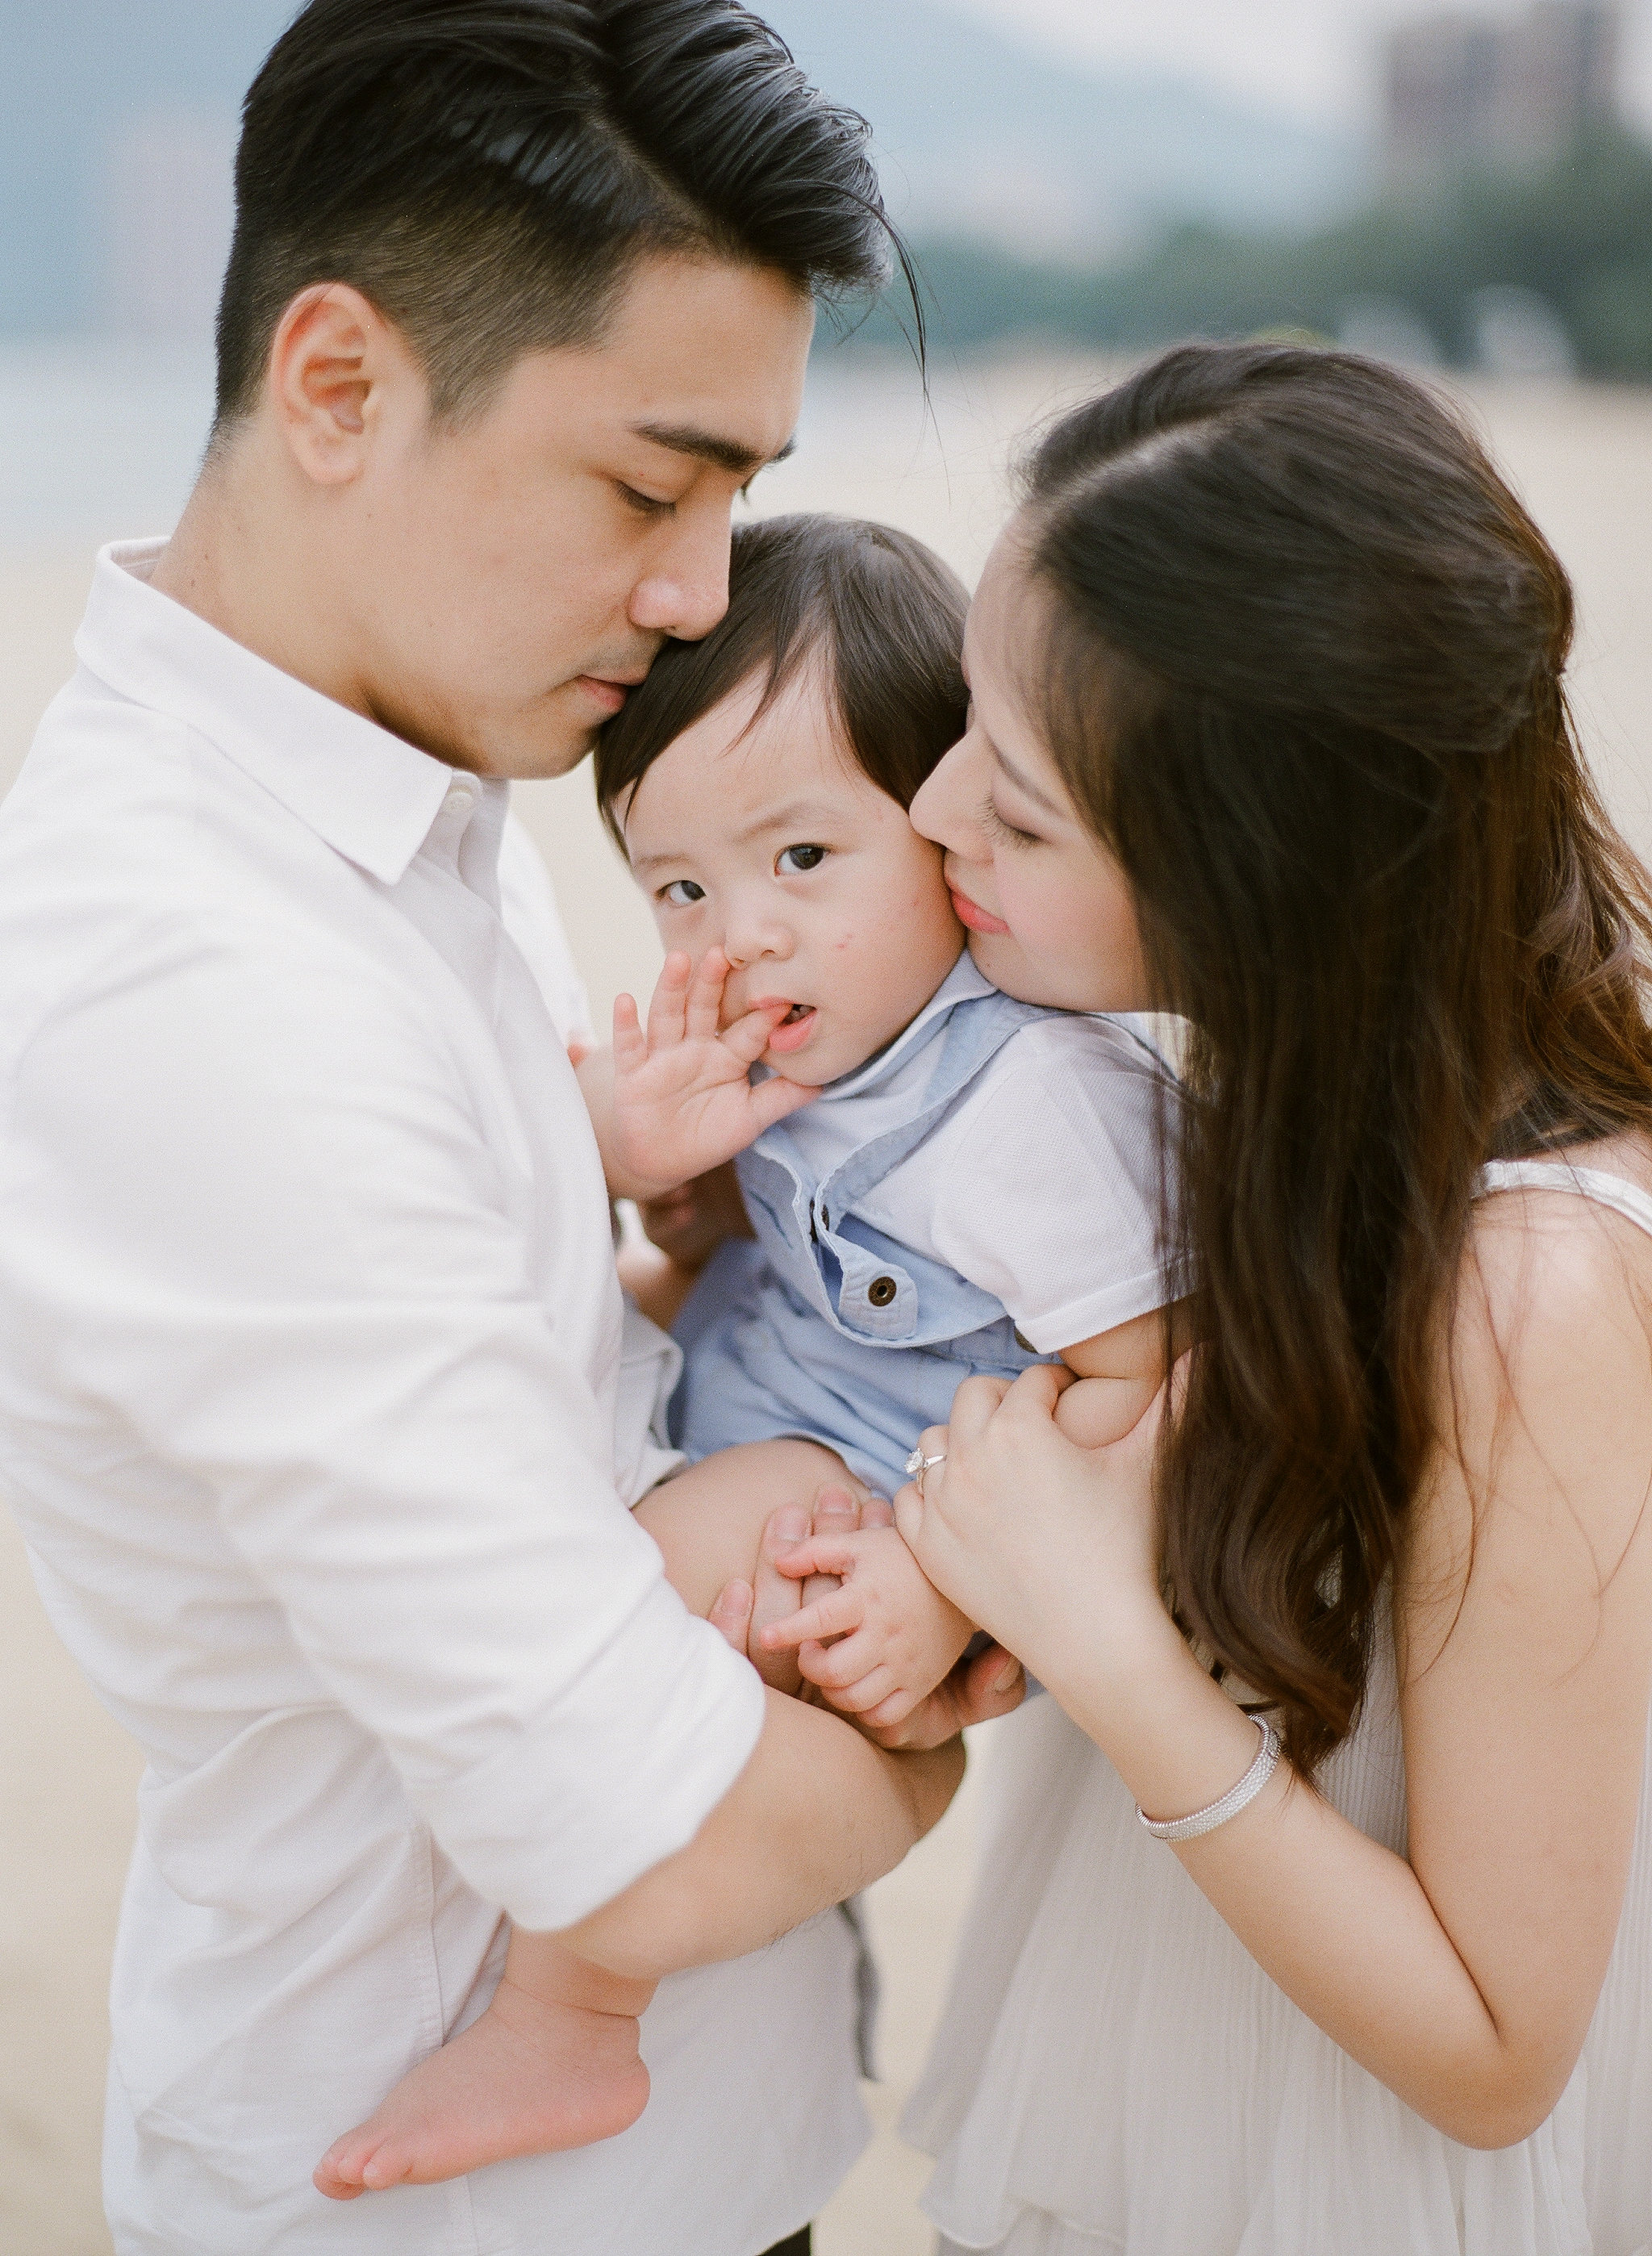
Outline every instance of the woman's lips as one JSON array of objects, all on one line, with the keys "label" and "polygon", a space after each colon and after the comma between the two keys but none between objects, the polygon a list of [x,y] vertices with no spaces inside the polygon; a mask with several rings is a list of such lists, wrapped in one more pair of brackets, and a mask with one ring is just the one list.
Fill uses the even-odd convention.
[{"label": "woman's lips", "polygon": [[991,915],[953,885],[950,889],[953,905],[959,920],[967,928],[984,934],[1008,934],[1011,929],[1006,922]]}]

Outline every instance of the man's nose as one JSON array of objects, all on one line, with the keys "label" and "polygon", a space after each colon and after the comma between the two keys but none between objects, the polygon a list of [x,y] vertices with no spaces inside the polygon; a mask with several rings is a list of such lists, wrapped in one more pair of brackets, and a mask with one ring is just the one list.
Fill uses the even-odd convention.
[{"label": "man's nose", "polygon": [[686,514],[670,543],[650,559],[650,568],[633,590],[629,613],[633,624],[643,631],[690,642],[704,638],[720,623],[728,610],[731,535],[728,511],[721,507]]}]

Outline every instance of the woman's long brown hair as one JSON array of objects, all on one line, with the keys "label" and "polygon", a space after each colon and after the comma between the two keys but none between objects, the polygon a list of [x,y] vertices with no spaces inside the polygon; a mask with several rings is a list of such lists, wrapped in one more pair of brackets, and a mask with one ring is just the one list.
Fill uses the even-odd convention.
[{"label": "woman's long brown hair", "polygon": [[1345,354],[1259,346],[1180,348],[1051,428],[1027,465],[1025,528],[1047,626],[1028,687],[1074,799],[1129,875],[1163,1002],[1192,1025],[1175,1226],[1196,1260],[1199,1353],[1161,1463],[1165,1569],[1187,1630],[1280,1712],[1290,1754],[1310,1772],[1352,1729],[1365,1687],[1380,1598],[1436,1436],[1438,1375],[1480,1166],[1652,1124],[1652,1049],[1644,987],[1652,918],[1646,876],[1606,816],[1580,757],[1562,686],[1574,619],[1566,573],[1468,428],[1438,397],[1395,371]]}]

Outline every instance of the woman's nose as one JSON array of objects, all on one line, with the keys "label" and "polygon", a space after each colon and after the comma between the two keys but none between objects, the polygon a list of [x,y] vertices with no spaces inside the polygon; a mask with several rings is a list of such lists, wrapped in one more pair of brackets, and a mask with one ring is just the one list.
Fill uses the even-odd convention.
[{"label": "woman's nose", "polygon": [[967,859],[987,859],[983,833],[969,794],[967,772],[971,744],[967,736],[946,755],[920,787],[909,809],[910,821],[919,835]]}]

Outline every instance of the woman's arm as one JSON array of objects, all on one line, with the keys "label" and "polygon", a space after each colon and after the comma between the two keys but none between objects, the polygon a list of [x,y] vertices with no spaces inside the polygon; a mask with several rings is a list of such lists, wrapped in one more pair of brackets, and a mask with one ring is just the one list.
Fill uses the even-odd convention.
[{"label": "woman's arm", "polygon": [[[1515,2143],[1547,2118],[1577,2062],[1616,1933],[1638,1805],[1652,1677],[1652,1380],[1634,1270],[1647,1243],[1628,1227],[1551,1195],[1492,1208],[1479,1223],[1439,1403],[1439,1431],[1451,1438],[1420,1500],[1396,1603],[1409,1822],[1409,1862],[1373,1843],[1283,1767],[1240,1818],[1172,1851],[1267,1972],[1338,2043],[1447,2135],[1484,2147]],[[1151,1481],[1153,1419],[1121,1446],[1086,1457],[1060,1435],[1051,1419],[1058,1378],[1032,1371],[1008,1393],[977,1381],[960,1394],[945,1464],[899,1500],[901,1524],[933,1581],[1024,1660],[1110,1758],[1142,1807],[1161,1819],[1205,1808],[1242,1776],[1257,1750],[1255,1728],[1196,1663],[1159,1599]]]}]

